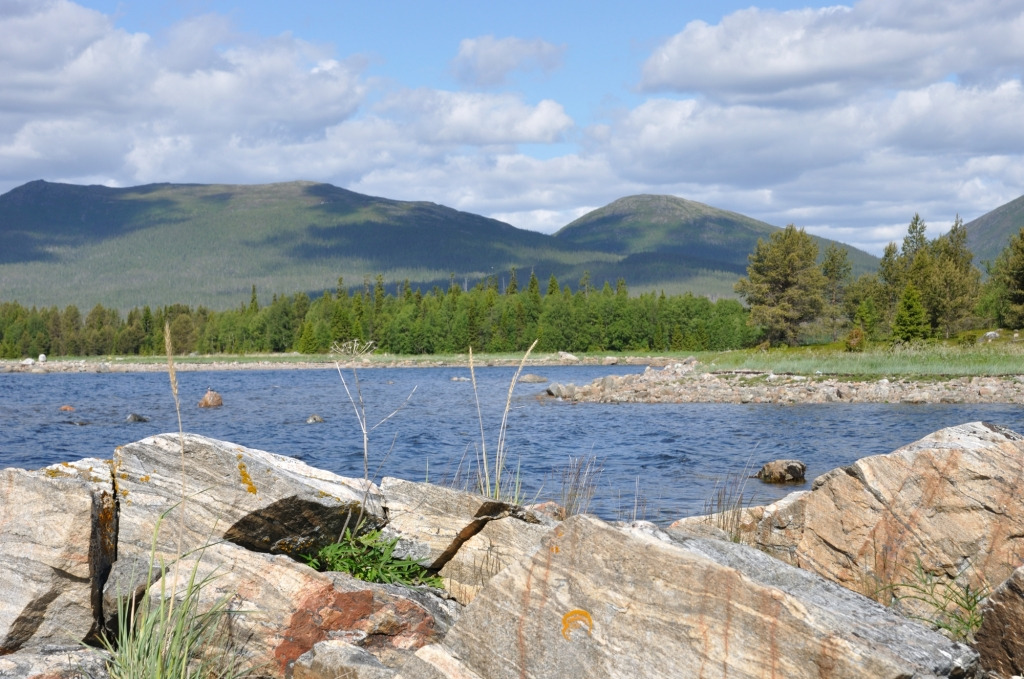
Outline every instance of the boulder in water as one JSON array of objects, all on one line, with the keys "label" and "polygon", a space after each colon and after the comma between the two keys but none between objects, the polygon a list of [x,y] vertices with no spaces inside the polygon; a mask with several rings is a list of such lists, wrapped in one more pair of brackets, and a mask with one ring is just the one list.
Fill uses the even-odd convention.
[{"label": "boulder in water", "polygon": [[223,400],[220,394],[211,388],[209,388],[197,405],[201,408],[214,408],[223,406]]}]

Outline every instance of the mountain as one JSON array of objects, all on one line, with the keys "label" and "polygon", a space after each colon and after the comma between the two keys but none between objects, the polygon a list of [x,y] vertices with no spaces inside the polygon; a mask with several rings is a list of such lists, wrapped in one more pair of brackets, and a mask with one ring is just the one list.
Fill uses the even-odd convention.
[{"label": "mountain", "polygon": [[491,274],[506,275],[511,266],[558,274],[621,259],[613,254],[584,251],[543,234],[519,229],[506,223],[426,202],[405,202],[367,196],[325,184],[298,182],[264,185],[184,185],[158,184],[129,188],[69,185],[35,181],[0,196],[0,300],[18,300],[24,304],[92,306],[98,302],[119,308],[180,302],[222,308],[246,301],[254,283],[263,296],[333,288],[342,274],[347,285],[361,285],[364,277],[383,273],[390,283],[408,278],[418,284],[447,283],[451,274],[474,282]]},{"label": "mountain", "polygon": [[[672,264],[728,272],[732,281],[746,273],[747,256],[755,249],[758,239],[766,239],[779,228],[743,215],[673,196],[659,195],[638,195],[622,198],[580,217],[554,234],[556,239],[587,248],[618,254],[625,258],[615,266],[632,272],[626,278],[631,284],[658,285],[660,276],[671,277],[673,272],[667,265]],[[821,255],[831,243],[848,249],[854,276],[877,270],[878,259],[864,251],[813,235]]]},{"label": "mountain", "polygon": [[967,243],[974,255],[975,265],[982,266],[985,261],[994,262],[998,255],[1009,243],[1010,237],[1018,233],[1024,226],[1024,195],[965,224],[967,231]]},{"label": "mountain", "polygon": [[[364,195],[326,184],[310,182],[251,185],[156,184],[122,189],[33,181],[0,196],[0,300],[40,306],[75,304],[84,310],[98,303],[116,308],[177,303],[225,308],[248,302],[251,286],[256,285],[263,303],[273,294],[314,293],[336,286],[340,275],[348,286],[361,286],[365,278],[382,274],[389,287],[408,278],[415,287],[447,286],[450,278],[471,285],[491,275],[504,278],[512,266],[519,268],[521,284],[532,270],[545,288],[550,274],[575,287],[586,270],[595,286],[624,277],[633,291],[660,290],[728,297],[758,237],[766,237],[775,227],[741,216],[668,196],[639,196],[623,199],[573,222],[553,236],[520,229],[499,221],[426,202],[406,202]],[[855,269],[872,268],[877,260],[850,248]]]}]

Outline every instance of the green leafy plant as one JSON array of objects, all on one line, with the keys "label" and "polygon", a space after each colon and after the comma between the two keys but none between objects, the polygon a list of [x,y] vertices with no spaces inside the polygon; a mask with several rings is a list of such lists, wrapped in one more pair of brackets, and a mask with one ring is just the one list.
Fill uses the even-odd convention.
[{"label": "green leafy plant", "polygon": [[303,555],[303,560],[315,570],[345,572],[361,580],[369,582],[415,586],[443,587],[443,579],[433,574],[414,559],[396,557],[393,553],[399,538],[390,539],[384,538],[378,529],[360,534],[346,530],[340,541],[322,547],[314,554]]},{"label": "green leafy plant", "polygon": [[982,624],[981,605],[990,593],[990,589],[986,583],[971,585],[963,571],[957,578],[951,579],[931,573],[923,567],[920,558],[916,558],[914,568],[909,570],[910,579],[887,586],[892,594],[892,605],[896,606],[902,601],[916,602],[915,610],[922,608],[926,611],[920,614],[908,613],[907,617],[924,623],[942,632],[955,641],[973,642],[975,634]]}]

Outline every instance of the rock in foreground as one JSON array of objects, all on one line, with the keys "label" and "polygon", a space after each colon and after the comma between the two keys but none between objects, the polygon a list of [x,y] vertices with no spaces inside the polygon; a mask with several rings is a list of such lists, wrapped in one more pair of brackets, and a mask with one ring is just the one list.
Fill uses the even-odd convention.
[{"label": "rock in foreground", "polygon": [[533,557],[509,567],[482,590],[441,644],[424,646],[398,675],[405,679],[481,677],[491,679],[594,677],[633,679],[637,677],[829,678],[905,679],[909,677],[976,677],[977,654],[895,614],[873,601],[744,546],[712,540],[673,538],[651,526],[614,527],[592,517],[576,516],[551,532]]},{"label": "rock in foreground", "polygon": [[[816,479],[810,491],[794,493],[771,505],[749,509],[739,527],[739,539],[786,561],[869,596],[915,578],[917,563],[926,573],[976,587],[994,587],[1003,582],[1021,562],[1024,545],[1024,436],[989,423],[976,422],[943,429],[889,454],[866,457],[845,468],[833,470]],[[914,611],[914,601],[903,600]],[[676,522],[683,526],[694,519]]]}]

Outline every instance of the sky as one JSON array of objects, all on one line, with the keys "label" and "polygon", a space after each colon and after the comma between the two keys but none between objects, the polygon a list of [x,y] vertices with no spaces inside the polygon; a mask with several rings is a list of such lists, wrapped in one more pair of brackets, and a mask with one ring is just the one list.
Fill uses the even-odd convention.
[{"label": "sky", "polygon": [[641,193],[677,195],[783,226],[789,223],[880,255],[886,243],[901,240],[914,213],[922,215],[933,238],[948,229],[957,214],[968,221],[1024,194],[1024,0],[863,0],[846,5],[778,0],[730,1],[653,0],[631,3],[604,0],[488,3],[476,1],[213,0],[0,0],[0,194],[33,180],[129,187],[154,182],[248,184],[311,179],[391,199],[431,201],[546,233],[618,198]]}]

